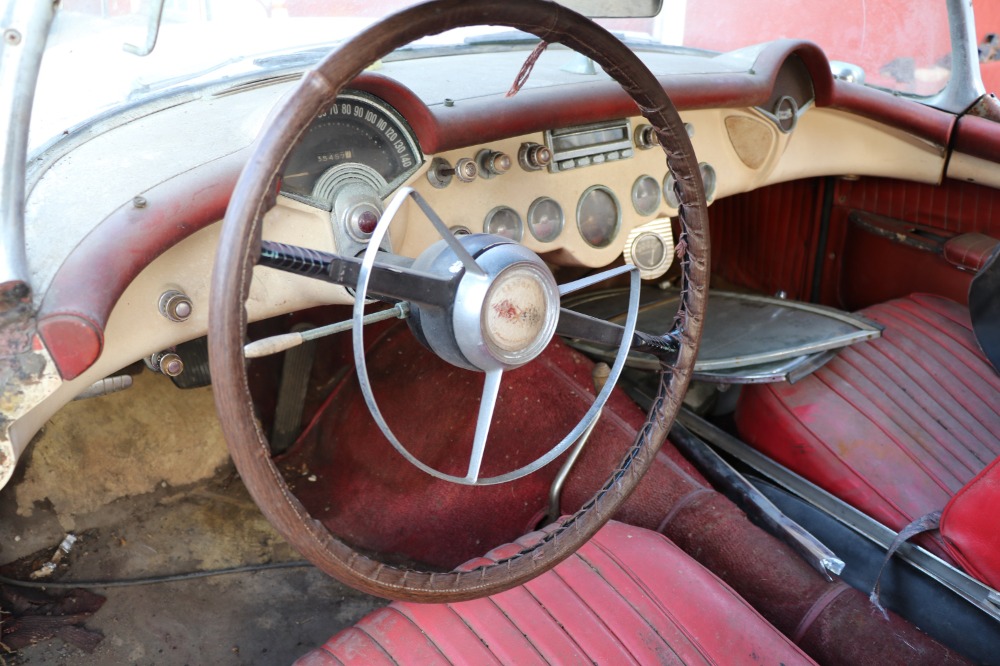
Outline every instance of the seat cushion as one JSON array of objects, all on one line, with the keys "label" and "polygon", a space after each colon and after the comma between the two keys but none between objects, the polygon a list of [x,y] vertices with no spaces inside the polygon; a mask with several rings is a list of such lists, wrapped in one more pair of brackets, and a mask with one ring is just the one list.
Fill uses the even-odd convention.
[{"label": "seat cushion", "polygon": [[885,326],[882,338],[847,348],[823,368],[793,385],[785,383],[744,387],[738,403],[735,420],[742,438],[768,455],[883,523],[897,530],[924,514],[943,509],[951,497],[1000,454],[1000,379],[975,343],[967,309],[947,299],[929,295],[914,295],[868,308],[861,313]]},{"label": "seat cushion", "polygon": [[[525,585],[488,598],[452,604],[394,603],[373,613],[296,662],[301,666],[328,664],[440,664],[657,663],[798,664],[814,663],[730,588],[660,534],[612,521],[569,559]],[[509,557],[542,534],[536,532],[486,555],[492,560]],[[461,568],[473,569],[484,561],[475,559]]]}]

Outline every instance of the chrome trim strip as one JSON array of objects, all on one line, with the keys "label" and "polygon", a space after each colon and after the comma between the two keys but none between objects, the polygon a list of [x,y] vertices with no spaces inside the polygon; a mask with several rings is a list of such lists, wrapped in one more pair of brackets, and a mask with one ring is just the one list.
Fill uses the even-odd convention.
[{"label": "chrome trim strip", "polygon": [[[684,408],[678,413],[678,421],[697,435],[726,452],[774,482],[800,497],[862,536],[884,549],[889,547],[897,533],[752,448],[748,445]],[[994,619],[1000,622],[1000,608],[997,604],[1000,594],[986,585],[974,579],[921,547],[911,543],[903,543],[895,554],[920,571],[943,585]]]}]

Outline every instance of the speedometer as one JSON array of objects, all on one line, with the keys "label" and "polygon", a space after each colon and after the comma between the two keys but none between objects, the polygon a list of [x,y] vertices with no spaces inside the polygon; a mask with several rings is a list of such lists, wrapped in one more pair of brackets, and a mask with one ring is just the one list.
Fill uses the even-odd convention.
[{"label": "speedometer", "polygon": [[332,174],[347,170],[363,171],[376,188],[378,195],[384,197],[418,169],[423,159],[412,132],[402,117],[384,101],[362,92],[349,92],[340,94],[334,103],[316,118],[305,132],[289,158],[282,177],[282,193],[328,208],[330,204],[324,184]]}]

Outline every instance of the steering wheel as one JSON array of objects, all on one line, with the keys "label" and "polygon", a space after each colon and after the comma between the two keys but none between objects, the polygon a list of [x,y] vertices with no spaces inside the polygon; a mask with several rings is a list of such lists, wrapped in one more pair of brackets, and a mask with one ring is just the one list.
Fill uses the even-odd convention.
[{"label": "steering wheel", "polygon": [[[559,5],[542,0],[437,0],[396,13],[345,43],[304,76],[297,89],[272,116],[239,179],[224,220],[212,280],[209,329],[210,363],[217,409],[232,458],[254,500],[277,531],[320,570],[359,590],[386,598],[427,602],[450,602],[492,595],[530,580],[571,555],[615,514],[649,468],[679,409],[694,365],[707,297],[708,243],[706,202],[695,156],[684,125],[659,82],[627,47],[596,23]],[[375,263],[375,250],[360,259],[261,242],[263,214],[275,204],[279,176],[287,157],[313,118],[332,102],[340,90],[376,60],[414,40],[451,29],[483,24],[501,25],[532,33],[547,42],[558,42],[595,60],[632,98],[655,131],[676,184],[681,232],[678,244],[683,279],[679,310],[672,330],[661,336],[646,335],[559,309],[559,291],[543,262],[523,247],[482,235],[457,244],[448,232],[411,267]],[[466,320],[477,337],[470,348],[452,332],[427,345],[448,361],[472,367],[487,373],[486,394],[501,370],[531,361],[555,332],[602,342],[620,342],[623,350],[653,351],[661,360],[660,388],[643,429],[606,482],[580,510],[549,528],[540,540],[511,557],[467,571],[439,573],[388,565],[364,554],[330,533],[293,495],[272,460],[267,439],[255,419],[244,357],[247,300],[254,266],[261,262],[359,289],[354,324],[356,346],[360,337],[360,316],[366,291],[411,303],[421,314],[417,335],[430,336],[443,324],[433,322],[435,310],[471,310]],[[488,316],[491,294],[503,290],[513,282],[523,307],[537,308],[541,318],[526,331],[506,331],[493,327]],[[465,482],[478,483],[478,469],[471,464]],[[442,261],[452,268],[436,272],[430,269]],[[363,363],[363,351],[356,348],[355,357]],[[458,346],[461,358],[450,358]]]}]

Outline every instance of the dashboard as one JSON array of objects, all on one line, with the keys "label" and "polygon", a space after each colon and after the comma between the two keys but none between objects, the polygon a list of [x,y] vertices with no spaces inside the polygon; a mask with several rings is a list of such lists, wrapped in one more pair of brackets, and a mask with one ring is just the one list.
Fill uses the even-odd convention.
[{"label": "dashboard", "polygon": [[[674,255],[672,220],[678,212],[663,154],[631,99],[602,73],[588,79],[559,70],[561,53],[539,63],[527,85],[514,98],[503,97],[510,80],[498,75],[490,88],[479,72],[515,73],[524,60],[522,51],[478,54],[473,70],[463,58],[437,58],[386,63],[378,73],[366,72],[313,122],[284,164],[277,201],[265,215],[264,239],[356,256],[393,193],[404,185],[415,188],[455,233],[491,232],[517,240],[553,266],[599,267],[623,260],[637,264],[647,280],[664,276]],[[135,360],[204,335],[208,324],[208,292],[221,218],[256,137],[272,110],[289,94],[299,75],[295,73],[261,82],[224,82],[105,116],[56,140],[30,161],[26,233],[41,334],[64,382],[48,401],[17,425],[25,442],[52,413],[82,389]],[[824,175],[888,175],[921,182],[940,181],[952,116],[910,103],[902,113],[891,95],[834,82],[824,55],[814,44],[776,41],[751,54],[705,58],[651,54],[647,61],[681,111],[699,161],[710,201],[782,181]],[[253,321],[323,304],[353,302],[344,288],[257,268],[246,307]],[[414,258],[439,237],[413,202],[404,205],[388,237],[392,252]],[[166,293],[181,293],[190,305],[188,317],[173,320],[159,306]]]},{"label": "dashboard", "polygon": [[[297,203],[329,214],[337,250],[350,255],[361,252],[379,220],[388,197],[404,182],[419,190],[442,215],[454,234],[489,233],[516,241],[543,255],[550,264],[595,267],[606,265],[620,257],[638,267],[644,279],[662,278],[673,262],[675,240],[671,220],[678,212],[678,199],[654,130],[640,115],[547,129],[527,136],[512,137],[424,157],[417,134],[400,111],[376,95],[354,89],[342,92],[310,125],[292,151],[281,174],[279,205],[297,207]],[[765,109],[732,110],[723,119],[729,144],[713,145],[699,139],[707,155],[698,165],[709,204],[720,190],[720,168],[723,192],[739,190],[743,174],[733,173],[733,157],[746,172],[762,168],[811,102],[808,74],[792,78],[800,100],[783,93],[773,114]],[[395,234],[388,249],[407,256],[417,256],[430,241],[415,221],[404,224],[404,232]],[[685,126],[693,140],[701,125],[710,139],[717,136],[715,114],[693,112]]]}]

